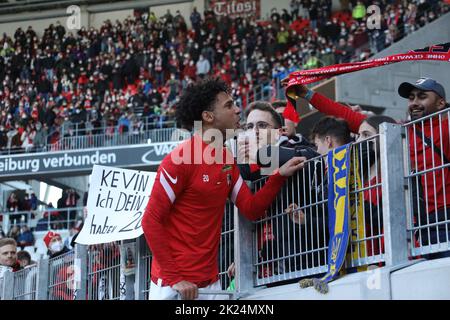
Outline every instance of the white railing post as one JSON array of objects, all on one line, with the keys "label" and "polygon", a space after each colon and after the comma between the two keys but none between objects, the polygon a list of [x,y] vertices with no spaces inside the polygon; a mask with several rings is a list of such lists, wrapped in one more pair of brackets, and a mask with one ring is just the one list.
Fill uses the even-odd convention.
[{"label": "white railing post", "polygon": [[235,254],[235,285],[237,298],[249,295],[253,290],[253,250],[252,246],[253,240],[253,225],[251,221],[247,220],[244,216],[239,214],[237,207],[234,206],[234,219],[235,227],[234,225],[235,233],[234,242]]},{"label": "white railing post", "polygon": [[14,276],[13,272],[10,271],[6,271],[3,275],[3,288],[0,288],[1,292],[0,293],[1,300],[13,300],[14,292]]},{"label": "white railing post", "polygon": [[87,300],[87,296],[88,292],[87,293],[88,261],[88,255],[87,246],[79,244],[75,244],[75,259],[74,263],[75,269],[75,285],[76,291],[75,296],[75,300]]},{"label": "white railing post", "polygon": [[385,123],[380,125],[380,150],[382,182],[383,219],[385,252],[385,260],[386,266],[394,266],[408,262],[407,228],[407,217],[405,195],[404,162],[404,156],[402,140],[402,126],[397,124]]},{"label": "white railing post", "polygon": [[37,268],[36,293],[36,300],[48,300],[49,284],[49,259],[40,259],[37,264]]}]

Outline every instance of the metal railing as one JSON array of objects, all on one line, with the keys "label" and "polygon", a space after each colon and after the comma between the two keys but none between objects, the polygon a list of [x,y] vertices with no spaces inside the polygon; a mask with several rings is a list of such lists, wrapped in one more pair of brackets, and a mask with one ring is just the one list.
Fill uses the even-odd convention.
[{"label": "metal railing", "polygon": [[137,293],[136,298],[139,300],[149,300],[150,284],[150,280],[152,260],[152,255],[151,251],[146,242],[145,237],[140,237],[137,241],[136,251],[138,255],[136,274],[136,279],[137,284],[136,289]]},{"label": "metal railing", "polygon": [[121,253],[120,242],[90,246],[88,249],[88,261],[87,284],[87,300],[117,300],[121,299],[121,287],[123,282],[124,282],[121,276]]},{"label": "metal railing", "polygon": [[409,154],[406,162],[405,177],[408,188],[406,209],[408,213],[408,229],[409,235],[412,240],[411,251],[413,256],[433,254],[450,250],[450,161],[450,125],[449,121],[450,110],[445,110],[418,120],[410,122],[404,125],[404,135],[405,153]]},{"label": "metal railing", "polygon": [[26,148],[13,146],[9,148],[4,148],[0,150],[0,155],[10,155],[28,153],[44,152],[62,150],[73,150],[87,148],[95,148],[109,146],[146,143],[150,141],[154,143],[171,141],[171,135],[176,129],[176,120],[160,121],[158,117],[143,117],[139,119],[139,127],[131,127],[130,131],[123,132],[119,132],[119,125],[112,126],[108,125],[106,121],[103,121],[101,126],[96,128],[91,126],[87,128],[85,124],[74,124],[67,129],[63,126],[57,129],[60,137],[55,143],[48,143],[55,132],[52,132],[47,136],[45,144]]},{"label": "metal railing", "polygon": [[118,133],[114,128],[110,133],[105,134],[101,134],[67,137],[61,138],[58,142],[46,146],[47,151],[72,150],[86,149],[95,148],[128,145],[154,143],[167,142],[172,141],[174,135],[178,130],[175,128],[166,128],[162,129],[154,129],[149,131],[143,132]]},{"label": "metal railing", "polygon": [[72,250],[57,257],[48,260],[49,268],[48,300],[74,300],[75,294],[74,287],[75,283],[74,279],[75,279],[74,253]]},{"label": "metal railing", "polygon": [[[254,223],[253,254],[256,286],[278,282],[322,273],[327,271],[327,253],[329,237],[328,232],[328,182],[326,166],[326,157],[321,156],[307,161],[304,169],[289,179],[269,209],[266,217]],[[346,267],[351,268],[364,266],[384,261],[382,232],[383,220],[381,206],[381,180],[378,136],[353,144],[354,151],[352,157],[353,169],[359,173],[360,180],[357,184],[356,175],[350,176],[350,197],[353,201],[356,214],[350,218],[351,227],[350,242]],[[266,177],[253,183],[253,188],[256,192],[264,185]],[[371,157],[363,157],[367,150],[371,150]]]},{"label": "metal railing", "polygon": [[[41,259],[38,264],[29,268],[15,273],[7,272],[5,277],[0,279],[0,299],[59,300],[126,300],[130,299],[147,300],[150,288],[151,254],[144,237],[134,240],[87,246],[77,244],[75,251],[71,251],[52,259]],[[232,203],[228,203],[225,211],[218,257],[219,261],[219,276],[223,290],[215,291],[213,293],[224,299],[234,295],[234,291],[225,290],[230,284],[231,279],[228,278],[227,269],[234,260],[234,207]],[[211,294],[211,292],[202,290],[200,294]]]},{"label": "metal railing", "polygon": [[[118,120],[116,125],[111,125],[110,121],[104,120],[99,121],[101,126],[95,127],[90,123],[82,122],[84,123],[72,123],[69,125],[65,122],[60,128],[61,137],[70,136],[81,136],[88,135],[105,134],[109,132],[119,131],[121,126]],[[167,116],[162,116],[152,115],[154,116],[137,117],[133,120],[129,120],[129,124],[126,126],[123,124],[127,129],[121,133],[132,132],[141,132],[155,129],[174,128],[176,127],[176,120],[165,120]],[[53,133],[50,133],[47,137],[48,141]]]},{"label": "metal railing", "polygon": [[351,259],[347,266],[350,267],[359,267],[385,261],[384,260],[383,217],[382,210],[382,192],[380,150],[379,136],[377,135],[353,144],[355,151],[352,156],[352,160],[354,172],[358,171],[359,183],[356,175],[351,176],[350,185],[351,185],[350,196],[350,201],[354,201],[356,214],[351,218],[350,253]]},{"label": "metal railing", "polygon": [[[241,298],[253,292],[256,287],[323,273],[327,270],[327,183],[325,179],[327,174],[323,156],[307,161],[305,168],[289,180],[270,208],[265,218],[253,223],[242,217],[231,203],[227,203],[218,255],[222,290],[230,283],[225,272],[233,261],[236,267],[234,292],[221,290],[220,293],[236,298]],[[422,229],[429,233],[442,224],[447,232],[447,220],[427,223],[430,218],[437,215],[432,212],[425,224],[415,226],[412,204],[417,199],[411,187],[417,176],[434,175],[438,182],[437,172],[448,170],[448,165],[441,164],[426,146],[424,155],[419,153],[422,141],[413,144],[413,153],[423,157],[427,154],[433,166],[428,167],[428,162],[416,173],[410,174],[409,170],[419,157],[409,157],[413,133],[404,134],[417,123],[425,124],[429,119],[425,119],[405,125],[381,124],[379,135],[354,144],[357,155],[362,159],[353,163],[363,164],[356,170],[360,172],[361,183],[356,186],[352,177],[350,193],[359,215],[353,217],[353,223],[345,270],[349,272],[359,271],[362,266],[381,263],[388,267],[407,266],[409,257],[434,252],[448,251],[448,232],[437,244],[420,243],[412,248],[408,247],[408,235],[414,243],[414,233]],[[77,299],[148,299],[152,256],[142,235],[136,242],[101,245],[90,247],[76,245],[74,264],[80,275],[73,295]],[[54,267],[46,260],[39,260],[36,271],[37,277],[35,299],[48,299],[49,283]],[[434,141],[443,141],[442,154],[449,152],[448,137],[448,110],[437,114],[439,138],[434,136]],[[13,299],[15,283],[12,273],[7,271],[3,279],[3,286],[0,290],[3,299]],[[448,204],[448,177],[439,176],[444,188],[437,190],[445,196],[444,204]],[[126,271],[127,259],[132,261],[133,255],[136,259],[133,272]],[[22,291],[15,296],[33,296],[33,290]],[[263,180],[254,183],[254,189],[260,189]],[[293,203],[297,204],[291,212],[285,210]],[[54,287],[65,282],[52,281]],[[432,187],[437,189],[437,182]],[[431,201],[427,197],[430,208]],[[64,279],[70,278],[68,273]]]},{"label": "metal railing", "polygon": [[[256,273],[255,286],[296,278],[300,276],[320,273],[326,271],[326,251],[328,243],[325,239],[326,235],[322,226],[325,226],[325,219],[326,195],[321,187],[322,181],[321,179],[324,175],[323,156],[308,161],[303,170],[293,177],[289,178],[282,190],[268,210],[266,217],[254,223],[253,243],[253,260]],[[266,178],[253,182],[253,191],[258,191],[264,185]],[[288,213],[288,207],[292,207],[291,213]]]},{"label": "metal railing", "polygon": [[13,300],[36,300],[37,269],[38,269],[37,265],[34,265],[18,271],[13,274]]},{"label": "metal railing", "polygon": [[69,208],[63,208],[59,209],[55,208],[50,208],[39,210],[4,212],[0,213],[3,216],[2,227],[5,233],[13,226],[21,227],[23,226],[27,226],[34,229],[34,231],[40,231],[53,230],[68,229],[73,225],[84,219],[84,207],[71,207]]},{"label": "metal railing", "polygon": [[242,94],[237,98],[236,103],[243,111],[249,103],[259,100],[270,101],[272,96],[276,93],[274,93],[275,88],[272,86],[272,82],[266,82],[254,86],[253,88],[244,94]]},{"label": "metal railing", "polygon": [[222,289],[226,289],[229,288],[232,280],[227,273],[228,269],[235,260],[234,257],[235,226],[234,221],[234,205],[231,201],[227,201],[224,215],[222,225],[222,229],[219,247],[219,277],[221,284]]}]

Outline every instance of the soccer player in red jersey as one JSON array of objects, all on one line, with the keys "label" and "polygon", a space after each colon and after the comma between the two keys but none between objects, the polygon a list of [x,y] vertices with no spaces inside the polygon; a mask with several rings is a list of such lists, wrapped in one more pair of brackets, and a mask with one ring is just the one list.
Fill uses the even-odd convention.
[{"label": "soccer player in red jersey", "polygon": [[[276,170],[260,191],[253,195],[240,175],[238,167],[230,152],[223,144],[239,126],[240,110],[233,102],[226,84],[219,79],[205,79],[188,87],[182,96],[176,110],[177,119],[186,129],[192,129],[194,122],[201,125],[201,130],[196,130],[190,139],[182,143],[164,158],[160,166],[142,222],[144,233],[153,255],[151,278],[150,299],[176,299],[179,292],[183,299],[198,299],[198,288],[221,290],[218,277],[218,250],[225,205],[228,198],[236,204],[242,214],[249,219],[254,220],[264,216],[266,209],[272,202],[288,177],[304,166],[305,157],[295,157]],[[216,297],[200,297],[210,299]]]}]

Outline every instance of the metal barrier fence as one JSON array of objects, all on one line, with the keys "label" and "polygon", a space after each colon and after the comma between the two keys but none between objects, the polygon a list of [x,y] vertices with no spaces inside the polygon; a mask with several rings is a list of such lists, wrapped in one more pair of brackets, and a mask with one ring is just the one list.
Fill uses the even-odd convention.
[{"label": "metal barrier fence", "polygon": [[[136,130],[134,129],[128,132],[119,132],[118,126],[104,126],[97,128],[82,129],[74,124],[74,128],[64,132],[61,127],[60,137],[58,141],[52,144],[48,143],[42,145],[25,148],[21,147],[16,147],[4,148],[0,150],[0,155],[8,155],[28,153],[44,152],[62,150],[73,150],[87,148],[94,148],[111,146],[146,143],[151,140],[153,143],[171,141],[172,132],[176,129],[176,121],[162,121],[156,120],[152,123],[148,117],[143,119],[141,126]],[[54,131],[47,136],[47,141],[50,141],[51,137],[54,133]]]},{"label": "metal barrier fence", "polygon": [[450,216],[450,124],[449,120],[450,110],[446,109],[437,113],[404,125],[405,135],[404,141],[405,145],[405,154],[409,154],[406,161],[405,176],[408,187],[407,199],[408,227],[409,236],[412,240],[411,251],[412,256],[434,254],[450,250],[449,232]]},{"label": "metal barrier fence", "polygon": [[49,268],[48,300],[74,300],[75,296],[74,286],[75,284],[75,276],[74,253],[72,250],[57,257],[48,260]]},{"label": "metal barrier fence", "polygon": [[136,275],[137,281],[137,300],[149,300],[150,285],[150,281],[152,259],[152,255],[150,250],[146,242],[145,237],[140,237],[137,241],[137,250],[138,255]]},{"label": "metal barrier fence", "polygon": [[[255,286],[296,278],[300,276],[320,273],[326,271],[326,262],[324,252],[326,252],[327,244],[324,240],[325,234],[322,229],[323,222],[315,223],[315,219],[324,219],[324,206],[326,202],[326,196],[319,189],[323,180],[318,181],[312,177],[320,178],[324,176],[323,158],[321,157],[307,162],[304,170],[293,177],[289,178],[284,187],[268,210],[266,217],[254,223],[255,227],[253,238],[253,259],[256,270]],[[253,183],[253,188],[255,192],[263,187],[266,177]],[[311,181],[310,188],[303,188],[299,187],[307,181]],[[293,208],[289,213],[289,207]]]},{"label": "metal barrier fence", "polygon": [[[236,266],[235,280],[236,290],[230,293],[234,298],[243,297],[259,286],[321,273],[327,270],[327,208],[326,168],[323,156],[307,161],[306,169],[290,179],[270,209],[267,217],[253,224],[238,214],[234,206],[227,203],[219,252],[220,278],[224,289],[230,283],[225,271],[233,260]],[[407,230],[407,217],[405,207],[405,182],[402,137],[402,125],[382,124],[379,135],[354,144],[361,161],[353,162],[360,164],[361,182],[357,187],[352,179],[350,193],[359,214],[352,219],[353,224],[346,270],[351,272],[354,268],[382,262],[389,267],[408,263],[407,233],[415,231],[411,224]],[[148,295],[151,254],[141,236],[133,246],[135,253],[129,254],[125,243],[100,245],[91,247],[77,246],[75,264],[80,270],[80,286],[76,285],[76,299],[147,299]],[[38,265],[36,287],[36,299],[48,299],[49,283],[53,271],[49,270],[48,260],[41,260]],[[6,272],[1,291],[2,299],[12,299],[14,283],[11,272]],[[127,258],[135,256],[134,272],[126,272]],[[439,164],[434,170],[421,170],[423,174],[449,168]],[[259,189],[264,181],[255,182],[254,189]],[[53,288],[64,282],[53,281]],[[406,176],[410,181],[417,175]],[[286,210],[293,202],[292,211]],[[223,289],[222,294],[230,294]],[[448,152],[448,144],[444,151]]]},{"label": "metal barrier fence", "polygon": [[277,89],[272,86],[272,82],[267,82],[255,86],[250,90],[244,94],[242,94],[237,98],[236,103],[243,111],[249,103],[259,100],[270,101],[272,96],[275,95],[274,89],[275,90]]},{"label": "metal barrier fence", "polygon": [[350,195],[350,201],[354,203],[356,214],[352,217],[351,222],[350,254],[351,260],[347,263],[347,267],[358,267],[378,263],[384,261],[383,217],[382,208],[381,169],[379,136],[377,135],[352,144],[355,150],[352,156],[353,170],[358,172],[359,182],[356,175],[351,176],[350,184],[351,188]]},{"label": "metal barrier fence", "polygon": [[[288,179],[286,184],[269,209],[266,217],[254,223],[253,254],[254,266],[256,274],[255,281],[256,286],[323,273],[327,271],[327,251],[329,238],[328,229],[328,215],[327,211],[328,201],[328,182],[326,166],[326,157],[321,156],[310,160],[305,164],[305,168],[296,175]],[[351,236],[346,265],[347,269],[364,266],[384,261],[383,236],[382,232],[383,220],[381,206],[381,180],[378,135],[353,144],[354,152],[352,156],[353,169],[359,173],[359,181],[356,180],[356,175],[350,176],[350,198],[354,205],[356,213],[351,218]],[[266,177],[253,183],[254,192],[261,189],[265,182]]]},{"label": "metal barrier fence", "polygon": [[231,201],[227,201],[222,225],[222,229],[219,247],[219,277],[221,284],[222,289],[226,289],[229,288],[232,280],[229,276],[227,271],[233,262],[234,264],[234,237],[235,233],[234,222],[234,205]]},{"label": "metal barrier fence", "polygon": [[[119,124],[115,125],[111,125],[109,120],[105,120],[99,121],[100,126],[95,127],[90,123],[71,123],[70,125],[62,126],[60,130],[61,136],[69,135],[74,136],[86,135],[91,134],[103,134],[112,131],[119,131]],[[164,120],[168,117],[162,116],[152,115],[154,116],[141,117],[137,117],[133,120],[130,120],[130,124],[127,128],[128,132],[138,131],[142,132],[154,129],[173,128],[177,127],[176,126],[176,120]],[[50,138],[52,134],[50,133],[47,138]],[[88,118],[88,122],[89,121],[93,120]]]},{"label": "metal barrier fence", "polygon": [[152,143],[165,142],[172,141],[174,135],[177,131],[177,128],[166,128],[162,129],[154,129],[146,132],[130,133],[119,133],[115,130],[110,131],[112,133],[78,136],[74,136],[61,138],[58,142],[47,146],[47,151],[70,150],[87,149],[92,148],[107,147],[125,145],[143,144]]},{"label": "metal barrier fence", "polygon": [[[0,298],[4,299],[55,300],[122,300],[129,299],[148,300],[148,296],[150,287],[151,253],[143,236],[137,239],[129,242],[116,242],[89,246],[77,245],[78,253],[71,251],[52,259],[41,259],[37,265],[15,273],[7,272],[6,282],[0,277]],[[234,260],[234,207],[231,203],[227,203],[223,223],[219,252],[219,277],[224,290],[215,292],[225,299],[229,296],[233,296],[234,291],[225,290],[230,284],[231,279],[228,278],[227,269]]]},{"label": "metal barrier fence", "polygon": [[36,295],[37,275],[38,265],[33,265],[22,270],[18,271],[13,274],[13,300],[36,300]]},{"label": "metal barrier fence", "polygon": [[4,292],[3,292],[6,287],[4,284],[5,280],[4,275],[0,276],[0,300],[5,300]]},{"label": "metal barrier fence", "polygon": [[19,211],[17,212],[6,212],[0,213],[3,217],[2,228],[6,234],[12,226],[16,226],[19,228],[23,226],[27,226],[30,228],[34,228],[34,231],[40,231],[53,230],[68,229],[73,225],[84,220],[84,207],[72,207],[70,208],[63,208],[59,209],[55,208],[48,208],[44,210]]},{"label": "metal barrier fence", "polygon": [[88,261],[87,284],[87,300],[119,300],[121,297],[121,283],[123,283],[121,275],[121,255],[119,242],[110,243],[90,246],[88,250]]}]

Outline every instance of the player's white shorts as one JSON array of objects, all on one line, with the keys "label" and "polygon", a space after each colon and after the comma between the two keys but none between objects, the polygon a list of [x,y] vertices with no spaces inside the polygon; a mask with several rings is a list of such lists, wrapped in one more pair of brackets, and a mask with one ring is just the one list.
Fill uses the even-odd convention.
[{"label": "player's white shorts", "polygon": [[[169,286],[160,286],[152,281],[151,282],[149,296],[149,300],[178,300],[178,292]],[[197,300],[221,300],[228,299],[228,295],[215,295],[199,294]],[[221,290],[220,279],[214,283],[206,287],[201,289],[208,290]]]}]

